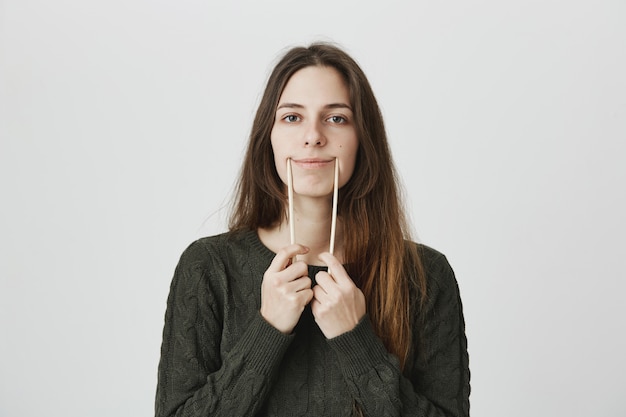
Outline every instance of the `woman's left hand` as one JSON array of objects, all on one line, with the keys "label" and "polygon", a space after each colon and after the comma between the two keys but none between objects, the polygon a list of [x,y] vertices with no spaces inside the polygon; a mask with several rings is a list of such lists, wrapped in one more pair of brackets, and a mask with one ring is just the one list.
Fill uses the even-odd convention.
[{"label": "woman's left hand", "polygon": [[314,297],[311,303],[311,309],[317,323],[326,338],[333,338],[351,330],[356,326],[366,313],[365,297],[362,292],[354,283],[338,260],[329,253],[322,253],[318,256],[330,269],[332,276],[326,272],[319,272],[316,276],[317,285],[313,287]]}]

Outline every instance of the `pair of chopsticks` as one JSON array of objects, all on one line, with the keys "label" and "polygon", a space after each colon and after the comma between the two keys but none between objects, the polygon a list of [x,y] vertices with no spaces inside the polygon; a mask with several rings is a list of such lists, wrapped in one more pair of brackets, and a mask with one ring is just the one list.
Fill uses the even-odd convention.
[{"label": "pair of chopsticks", "polygon": [[[294,215],[293,192],[293,180],[291,158],[287,158],[287,165],[288,189],[288,214],[289,218],[290,240],[291,245],[295,243],[295,220]],[[338,160],[336,157],[335,162],[334,177],[333,198],[330,244],[329,253],[333,254],[334,252],[336,228],[337,212],[338,188],[338,175],[339,171]],[[329,266],[328,273],[331,273]]]}]

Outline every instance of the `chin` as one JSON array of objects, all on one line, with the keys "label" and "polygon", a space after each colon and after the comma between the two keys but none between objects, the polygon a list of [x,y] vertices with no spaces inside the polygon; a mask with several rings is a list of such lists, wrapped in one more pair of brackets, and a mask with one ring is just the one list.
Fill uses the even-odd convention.
[{"label": "chin", "polygon": [[333,194],[332,186],[329,190],[326,186],[325,188],[321,189],[308,188],[300,190],[294,188],[294,194],[301,197],[314,198],[331,198]]}]

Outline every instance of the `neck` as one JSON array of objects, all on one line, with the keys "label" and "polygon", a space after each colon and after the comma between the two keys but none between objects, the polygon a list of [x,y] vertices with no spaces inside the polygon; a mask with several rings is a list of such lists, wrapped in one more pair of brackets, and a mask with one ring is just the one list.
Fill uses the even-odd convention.
[{"label": "neck", "polygon": [[[305,255],[300,255],[297,257],[311,265],[324,265],[317,257],[321,252],[328,252],[330,248],[330,241],[332,217],[332,199],[327,199],[299,197],[294,199],[294,218],[296,243],[306,246],[311,250]],[[287,218],[275,227],[270,229],[259,230],[259,235],[261,239],[269,248],[275,252],[290,243],[289,219]],[[334,255],[342,262],[342,229],[340,219],[337,219]]]}]

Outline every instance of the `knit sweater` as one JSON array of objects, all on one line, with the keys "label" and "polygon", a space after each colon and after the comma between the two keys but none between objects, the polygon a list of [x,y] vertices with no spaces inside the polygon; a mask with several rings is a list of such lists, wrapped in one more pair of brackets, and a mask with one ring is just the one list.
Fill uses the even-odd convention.
[{"label": "knit sweater", "polygon": [[[467,347],[461,302],[455,277],[445,257],[427,246],[419,245],[428,280],[428,298],[425,306],[414,320],[414,333],[420,335],[404,373],[400,370],[397,357],[389,353],[375,333],[367,314],[353,330],[327,340],[315,322],[310,309],[306,308],[292,334],[283,334],[263,319],[260,313],[260,288],[264,273],[275,255],[260,241],[255,231],[224,234],[197,240],[184,251],[174,274],[168,299],[159,367],[155,409],[157,417],[176,416],[350,416],[355,400],[367,416],[468,416],[470,387]],[[309,276],[313,278],[322,267],[309,266]]]}]

